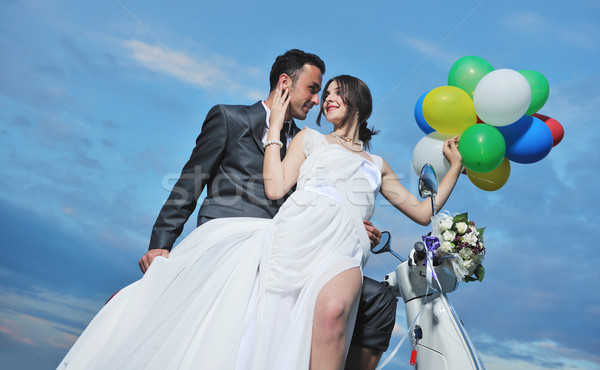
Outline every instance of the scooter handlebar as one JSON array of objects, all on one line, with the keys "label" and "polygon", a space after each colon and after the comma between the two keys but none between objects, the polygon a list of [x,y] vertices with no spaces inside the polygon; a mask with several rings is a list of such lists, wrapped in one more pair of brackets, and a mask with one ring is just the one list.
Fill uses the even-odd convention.
[{"label": "scooter handlebar", "polygon": [[414,244],[413,248],[415,252],[413,256],[414,256],[415,262],[422,261],[426,258],[426,248],[424,243],[420,241],[418,241]]}]

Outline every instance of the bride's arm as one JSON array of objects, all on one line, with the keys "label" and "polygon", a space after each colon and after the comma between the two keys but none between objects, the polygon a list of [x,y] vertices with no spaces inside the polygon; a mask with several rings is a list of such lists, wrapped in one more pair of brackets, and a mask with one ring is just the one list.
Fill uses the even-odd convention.
[{"label": "bride's arm", "polygon": [[[387,162],[384,159],[382,171],[382,184],[380,192],[390,203],[412,220],[424,226],[428,225],[432,216],[431,198],[420,201],[412,194],[404,188]],[[458,150],[457,146],[458,138],[447,139],[444,145],[443,153],[452,166],[438,186],[438,193],[436,197],[436,205],[438,209],[442,208],[449,197],[455,185],[462,170],[462,158]]]},{"label": "bride's arm", "polygon": [[[296,183],[299,175],[300,167],[305,159],[303,147],[305,132],[304,130],[294,136],[286,152],[285,157],[282,162],[280,155],[280,146],[275,144],[269,145],[265,148],[265,156],[263,166],[263,176],[265,188],[265,193],[268,199],[274,200],[283,197]],[[271,111],[267,141],[280,141],[280,133],[283,123],[286,111],[289,104],[289,94],[287,90],[281,93],[279,85],[272,106]]]},{"label": "bride's arm", "polygon": [[[271,145],[266,148],[263,169],[263,175],[265,187],[265,192],[268,199],[274,200],[282,197],[287,194],[296,183],[298,179],[300,168],[305,159],[303,148],[303,144],[305,133],[305,129],[294,136],[287,150],[284,160],[280,160],[280,147],[276,145]],[[277,139],[267,139],[270,140],[279,140]],[[278,131],[277,136],[280,136]]]}]

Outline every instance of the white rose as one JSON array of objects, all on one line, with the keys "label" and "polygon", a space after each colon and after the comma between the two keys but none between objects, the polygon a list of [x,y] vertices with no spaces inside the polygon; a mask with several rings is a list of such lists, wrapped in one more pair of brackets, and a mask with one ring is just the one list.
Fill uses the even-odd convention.
[{"label": "white rose", "polygon": [[446,252],[447,253],[452,253],[452,248],[453,250],[454,245],[448,241],[443,241],[441,245],[442,251]]},{"label": "white rose", "polygon": [[456,235],[456,233],[450,230],[446,230],[442,235],[444,240],[448,241],[452,241],[455,239]]},{"label": "white rose", "polygon": [[463,242],[473,246],[477,245],[476,244],[478,239],[477,238],[473,233],[470,233],[463,236],[462,239]]},{"label": "white rose", "polygon": [[474,271],[476,266],[472,260],[468,260],[463,262],[463,267],[468,270],[468,275],[466,276],[470,276],[472,275]]},{"label": "white rose", "polygon": [[456,224],[456,230],[457,230],[459,234],[464,234],[466,231],[468,227],[468,225],[467,224],[463,222],[460,222]]},{"label": "white rose", "polygon": [[452,219],[448,217],[445,217],[440,223],[440,228],[442,232],[451,228],[453,223]]},{"label": "white rose", "polygon": [[465,260],[471,260],[474,254],[471,249],[467,248],[464,248],[459,251],[459,256]]}]

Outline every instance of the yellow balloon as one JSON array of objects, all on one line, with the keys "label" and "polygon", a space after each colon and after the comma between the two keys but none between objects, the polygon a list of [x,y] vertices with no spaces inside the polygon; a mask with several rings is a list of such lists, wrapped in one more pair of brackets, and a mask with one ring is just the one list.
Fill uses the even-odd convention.
[{"label": "yellow balloon", "polygon": [[477,117],[471,97],[463,90],[454,86],[442,86],[434,89],[427,94],[423,101],[422,109],[425,120],[436,131],[449,134],[459,135],[469,127],[477,123]]},{"label": "yellow balloon", "polygon": [[510,173],[510,161],[505,157],[503,161],[499,166],[493,170],[485,173],[474,172],[468,169],[466,170],[468,177],[473,184],[477,187],[483,190],[488,191],[494,191],[499,189],[503,187],[506,183],[509,177]]}]

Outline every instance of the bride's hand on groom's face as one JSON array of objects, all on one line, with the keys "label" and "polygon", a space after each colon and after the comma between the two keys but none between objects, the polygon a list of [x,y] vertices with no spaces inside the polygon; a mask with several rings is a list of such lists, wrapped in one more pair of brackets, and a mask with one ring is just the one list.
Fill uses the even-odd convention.
[{"label": "bride's hand on groom's face", "polygon": [[278,84],[272,106],[269,120],[270,130],[275,130],[279,132],[283,126],[287,110],[289,106],[290,101],[289,90],[288,88],[283,88],[282,84]]}]

